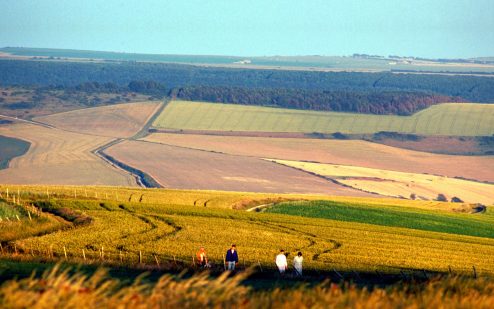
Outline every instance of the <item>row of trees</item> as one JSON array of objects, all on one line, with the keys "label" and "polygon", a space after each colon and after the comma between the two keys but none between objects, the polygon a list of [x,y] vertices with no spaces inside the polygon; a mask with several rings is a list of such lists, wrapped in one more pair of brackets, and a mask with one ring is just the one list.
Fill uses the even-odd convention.
[{"label": "row of trees", "polygon": [[459,102],[462,98],[416,92],[379,91],[325,91],[282,89],[252,89],[233,87],[184,87],[173,89],[170,94],[171,97],[187,100],[255,105],[270,106],[310,110],[351,112],[377,114],[386,114],[409,115],[435,104],[445,102]]}]

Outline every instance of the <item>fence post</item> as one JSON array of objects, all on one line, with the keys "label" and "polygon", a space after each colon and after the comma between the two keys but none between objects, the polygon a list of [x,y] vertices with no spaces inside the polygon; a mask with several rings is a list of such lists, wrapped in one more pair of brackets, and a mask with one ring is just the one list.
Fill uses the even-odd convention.
[{"label": "fence post", "polygon": [[122,252],[120,249],[119,252],[120,262],[123,263],[123,259]]},{"label": "fence post", "polygon": [[139,254],[139,264],[142,264],[142,252],[140,249]]},{"label": "fence post", "polygon": [[454,274],[453,273],[452,269],[450,265],[448,265],[449,274],[450,276]]},{"label": "fence post", "polygon": [[475,266],[474,265],[472,266],[473,272],[473,276],[476,280],[477,277],[477,274]]},{"label": "fence post", "polygon": [[156,255],[154,255],[155,260],[158,268],[160,268],[160,265],[158,259]]},{"label": "fence post", "polygon": [[262,273],[263,271],[263,269],[261,264],[259,260],[258,261],[258,265],[261,271]]},{"label": "fence post", "polygon": [[64,252],[65,260],[67,260],[67,255],[66,248],[64,245],[63,248]]},{"label": "fence post", "polygon": [[82,249],[82,253],[84,261],[86,261],[86,258],[85,251],[86,250]]}]

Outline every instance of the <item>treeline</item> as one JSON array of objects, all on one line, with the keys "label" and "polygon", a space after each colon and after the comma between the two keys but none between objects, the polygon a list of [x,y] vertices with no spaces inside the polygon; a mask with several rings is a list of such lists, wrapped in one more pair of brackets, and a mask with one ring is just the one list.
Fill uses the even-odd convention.
[{"label": "treeline", "polygon": [[0,85],[15,85],[34,86],[40,89],[54,89],[63,90],[66,95],[81,93],[113,93],[117,94],[140,93],[158,99],[168,96],[190,100],[284,107],[302,109],[354,112],[364,113],[408,115],[437,103],[465,101],[494,103],[494,78],[489,77],[460,75],[454,76],[423,74],[368,73],[354,72],[324,72],[219,68],[176,64],[123,62],[119,63],[92,63],[0,60]]},{"label": "treeline", "polygon": [[325,72],[220,68],[175,64],[153,63],[132,63],[128,62],[114,63],[91,63],[11,60],[0,60],[0,85],[53,85],[76,86],[86,82],[114,83],[120,86],[126,86],[132,81],[153,81],[157,83],[166,85],[169,89],[177,87],[202,86],[223,87],[296,89],[330,91],[416,91],[458,97],[474,102],[494,102],[494,78],[481,76],[453,76],[426,74],[396,74],[388,72],[376,73],[350,72]]},{"label": "treeline", "polygon": [[248,105],[257,105],[321,111],[334,111],[379,114],[386,114],[409,115],[437,103],[462,101],[459,97],[454,97],[416,92],[376,91],[371,92],[355,91],[319,91],[284,89],[250,89],[234,87],[203,87],[184,87],[173,89],[170,94],[171,97],[185,100],[243,104]]}]

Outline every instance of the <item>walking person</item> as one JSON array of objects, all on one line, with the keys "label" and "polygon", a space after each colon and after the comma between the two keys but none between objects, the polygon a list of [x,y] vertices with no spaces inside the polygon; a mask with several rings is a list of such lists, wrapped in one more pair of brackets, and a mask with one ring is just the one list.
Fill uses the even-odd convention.
[{"label": "walking person", "polygon": [[231,271],[235,270],[236,264],[238,264],[239,259],[238,258],[238,254],[236,250],[236,245],[234,244],[233,243],[231,247],[226,253],[226,258],[225,260],[227,265],[227,270]]},{"label": "walking person", "polygon": [[298,254],[294,257],[293,262],[295,273],[296,276],[301,277],[302,275],[302,269],[303,259],[302,252],[298,252]]},{"label": "walking person", "polygon": [[282,248],[279,253],[276,257],[275,262],[280,274],[283,275],[287,269],[288,268],[287,261],[286,257],[285,252]]},{"label": "walking person", "polygon": [[207,255],[207,254],[204,247],[200,247],[199,251],[196,253],[197,261],[200,267],[204,268],[208,268],[209,266]]}]

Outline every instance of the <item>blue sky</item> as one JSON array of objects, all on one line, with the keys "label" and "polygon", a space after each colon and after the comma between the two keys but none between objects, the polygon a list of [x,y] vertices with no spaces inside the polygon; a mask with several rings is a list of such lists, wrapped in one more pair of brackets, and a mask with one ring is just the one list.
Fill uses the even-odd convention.
[{"label": "blue sky", "polygon": [[0,0],[0,46],[47,47],[146,53],[179,54],[205,54],[251,56],[274,55],[347,55],[358,53],[445,58],[487,56],[494,56],[494,0],[334,0],[316,1],[306,0],[290,1],[266,0],[262,1],[210,0],[190,1],[142,0],[138,1],[130,0]]}]

